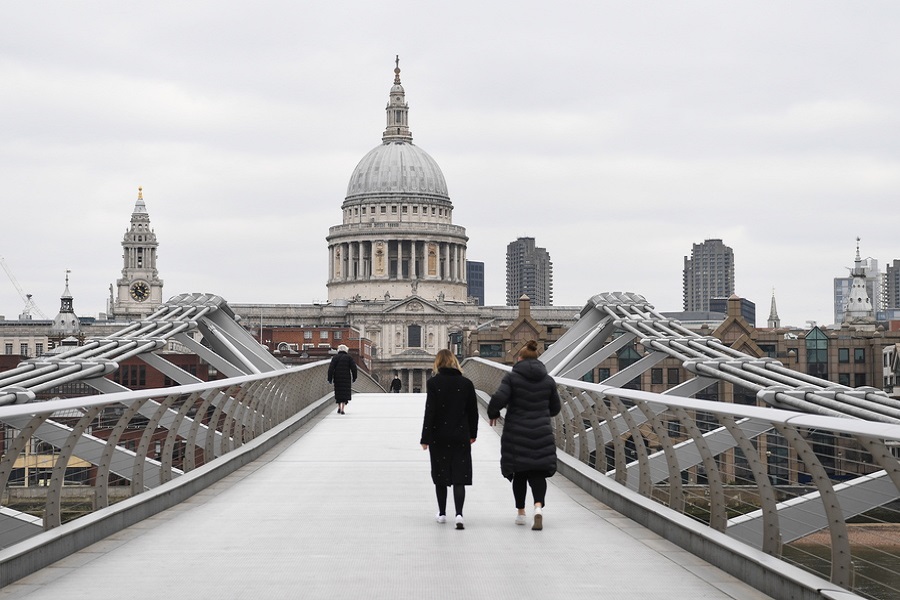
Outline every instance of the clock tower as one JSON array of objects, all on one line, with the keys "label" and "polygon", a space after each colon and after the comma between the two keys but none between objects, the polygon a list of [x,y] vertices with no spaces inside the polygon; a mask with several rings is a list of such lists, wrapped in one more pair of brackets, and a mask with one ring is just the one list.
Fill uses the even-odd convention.
[{"label": "clock tower", "polygon": [[163,281],[159,279],[156,264],[158,242],[154,233],[150,226],[150,219],[143,199],[142,188],[138,187],[138,197],[131,216],[130,228],[126,232],[122,243],[123,249],[123,262],[122,277],[116,281],[117,291],[110,286],[109,312],[114,320],[139,320],[148,316],[162,304],[162,293]]}]

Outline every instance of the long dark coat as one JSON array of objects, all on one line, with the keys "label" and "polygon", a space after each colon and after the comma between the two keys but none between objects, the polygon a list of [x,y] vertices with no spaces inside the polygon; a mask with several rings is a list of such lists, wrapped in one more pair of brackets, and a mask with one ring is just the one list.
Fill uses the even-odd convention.
[{"label": "long dark coat", "polygon": [[488,418],[497,419],[502,409],[507,409],[501,439],[501,471],[504,477],[511,480],[516,472],[535,471],[549,477],[556,472],[557,465],[555,444],[551,418],[560,412],[560,401],[555,382],[548,374],[545,365],[537,359],[525,359],[516,363],[511,372],[505,376],[496,392],[492,395],[488,409]]},{"label": "long dark coat", "polygon": [[335,392],[335,403],[345,403],[351,401],[351,386],[357,377],[357,365],[351,356],[347,352],[341,351],[333,357],[329,366],[327,378],[329,383],[333,383]]},{"label": "long dark coat", "polygon": [[474,384],[457,369],[442,368],[426,384],[426,402],[420,443],[429,445],[432,480],[437,485],[472,485],[471,440],[477,438],[478,421],[477,402]]}]

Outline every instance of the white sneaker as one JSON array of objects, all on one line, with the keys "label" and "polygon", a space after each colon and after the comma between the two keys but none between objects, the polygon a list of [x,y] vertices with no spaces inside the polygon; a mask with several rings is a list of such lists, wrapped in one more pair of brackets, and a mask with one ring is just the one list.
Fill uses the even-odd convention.
[{"label": "white sneaker", "polygon": [[541,507],[535,507],[534,518],[532,530],[542,530],[542,511]]},{"label": "white sneaker", "polygon": [[520,526],[524,526],[526,523],[526,515],[522,514],[517,514],[515,518],[515,524]]},{"label": "white sneaker", "polygon": [[463,516],[461,515],[456,515],[455,521],[456,529],[461,530],[465,529]]},{"label": "white sneaker", "polygon": [[442,523],[440,524],[446,523],[446,515],[437,514],[435,519],[437,523]]}]

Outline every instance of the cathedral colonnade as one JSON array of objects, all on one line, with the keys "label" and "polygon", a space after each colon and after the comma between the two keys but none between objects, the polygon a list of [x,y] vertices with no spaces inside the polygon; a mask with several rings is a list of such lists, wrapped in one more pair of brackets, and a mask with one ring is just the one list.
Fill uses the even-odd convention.
[{"label": "cathedral colonnade", "polygon": [[372,279],[393,280],[429,279],[451,282],[466,282],[466,247],[464,243],[411,240],[386,240],[340,241],[329,246],[329,282],[367,281]]}]

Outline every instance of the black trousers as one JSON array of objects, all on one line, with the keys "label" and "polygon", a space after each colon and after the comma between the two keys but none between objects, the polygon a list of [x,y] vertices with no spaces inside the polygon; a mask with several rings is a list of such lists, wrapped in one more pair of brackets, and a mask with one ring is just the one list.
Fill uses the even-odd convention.
[{"label": "black trousers", "polygon": [[512,485],[516,509],[525,509],[526,492],[529,485],[531,489],[534,503],[541,503],[542,507],[546,505],[545,499],[547,487],[546,478],[543,472],[529,471],[515,473],[512,481]]},{"label": "black trousers", "polygon": [[[455,514],[459,515],[463,515],[463,507],[465,500],[465,485],[459,484],[453,486],[455,510]],[[435,485],[436,494],[438,503],[439,514],[443,515],[446,514],[446,507],[448,492],[447,486],[439,485]]]}]

